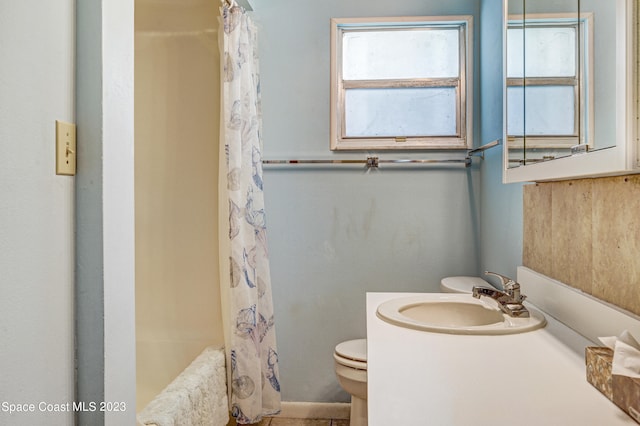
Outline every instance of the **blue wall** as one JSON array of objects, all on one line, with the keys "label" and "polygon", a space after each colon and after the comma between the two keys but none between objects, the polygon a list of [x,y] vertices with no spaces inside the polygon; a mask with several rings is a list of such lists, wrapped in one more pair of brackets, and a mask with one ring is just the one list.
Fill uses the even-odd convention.
[{"label": "blue wall", "polygon": [[[365,336],[365,293],[369,291],[437,291],[440,279],[445,276],[477,274],[479,266],[479,159],[472,168],[452,167],[383,168],[367,173],[356,167],[311,168],[303,166],[284,168],[277,166],[265,167],[265,188],[271,264],[283,397],[284,401],[348,401],[348,395],[341,390],[335,378],[332,354],[335,345],[341,341]],[[280,0],[254,0],[254,16],[260,28],[260,51],[263,112],[264,158],[366,158],[366,153],[352,154],[329,152],[329,35],[330,17],[470,14],[477,20],[480,4],[476,1],[466,0],[427,2],[423,0],[326,0],[318,1]],[[479,105],[479,81],[475,80],[475,110]],[[434,157],[434,153],[409,153],[399,156]],[[477,140],[480,129],[478,121],[474,132]],[[476,75],[479,62],[475,44]]]},{"label": "blue wall", "polygon": [[[522,184],[502,184],[502,152],[504,145],[485,152],[485,159],[481,165],[480,179],[481,183],[479,197],[481,201],[480,220],[481,225],[480,252],[480,274],[485,270],[491,270],[516,278],[516,267],[522,264]],[[503,96],[502,5],[502,0],[482,0],[480,20],[480,69],[481,89],[480,128],[481,140],[486,141],[502,138],[503,128]],[[496,280],[490,279],[494,284],[498,284]]]}]

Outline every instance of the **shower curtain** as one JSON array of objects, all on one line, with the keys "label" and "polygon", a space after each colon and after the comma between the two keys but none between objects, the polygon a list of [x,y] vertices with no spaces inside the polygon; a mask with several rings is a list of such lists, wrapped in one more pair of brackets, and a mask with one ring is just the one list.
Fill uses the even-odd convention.
[{"label": "shower curtain", "polygon": [[260,89],[256,29],[246,11],[232,2],[223,4],[220,36],[221,66],[221,119],[219,199],[220,281],[227,355],[229,400],[231,412],[239,424],[257,423],[264,416],[276,414],[280,411],[280,387],[266,233],[262,175],[262,154]]}]

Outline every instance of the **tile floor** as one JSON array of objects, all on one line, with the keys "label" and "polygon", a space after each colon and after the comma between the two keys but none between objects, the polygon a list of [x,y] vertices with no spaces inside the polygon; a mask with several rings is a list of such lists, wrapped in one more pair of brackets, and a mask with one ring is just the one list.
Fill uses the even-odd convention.
[{"label": "tile floor", "polygon": [[[349,419],[301,419],[291,418],[273,417],[271,418],[265,418],[260,422],[255,424],[255,426],[349,426]],[[235,420],[231,419],[227,426],[236,426]]]}]

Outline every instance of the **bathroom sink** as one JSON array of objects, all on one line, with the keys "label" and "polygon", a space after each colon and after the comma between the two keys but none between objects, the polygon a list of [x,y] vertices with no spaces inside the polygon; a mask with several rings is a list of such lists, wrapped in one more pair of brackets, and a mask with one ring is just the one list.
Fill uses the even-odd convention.
[{"label": "bathroom sink", "polygon": [[534,330],[545,326],[546,321],[544,316],[539,310],[526,306],[530,313],[530,318],[513,318],[502,312],[494,301],[485,298],[475,299],[469,294],[428,293],[418,296],[404,297],[392,299],[379,305],[377,311],[378,318],[397,326],[433,332],[453,334],[484,335],[515,334]]}]

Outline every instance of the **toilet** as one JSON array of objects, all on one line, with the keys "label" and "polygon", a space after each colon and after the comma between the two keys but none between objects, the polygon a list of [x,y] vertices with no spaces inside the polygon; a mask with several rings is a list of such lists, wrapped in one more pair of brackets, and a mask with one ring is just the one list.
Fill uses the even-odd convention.
[{"label": "toilet", "polygon": [[441,280],[440,285],[440,291],[444,293],[472,293],[473,286],[488,287],[494,287],[492,284],[481,278],[476,276],[454,276],[452,277],[446,277]]},{"label": "toilet", "polygon": [[[343,389],[351,395],[350,426],[367,426],[367,360],[366,339],[357,339],[339,343],[334,349],[335,370],[338,381]],[[467,276],[444,277],[440,283],[440,291],[446,293],[471,293],[474,286],[492,286],[490,283],[479,277]]]},{"label": "toilet", "polygon": [[343,342],[337,345],[334,352],[335,370],[338,381],[343,389],[351,395],[350,422],[350,426],[367,426],[367,362],[366,339],[357,339]]}]

